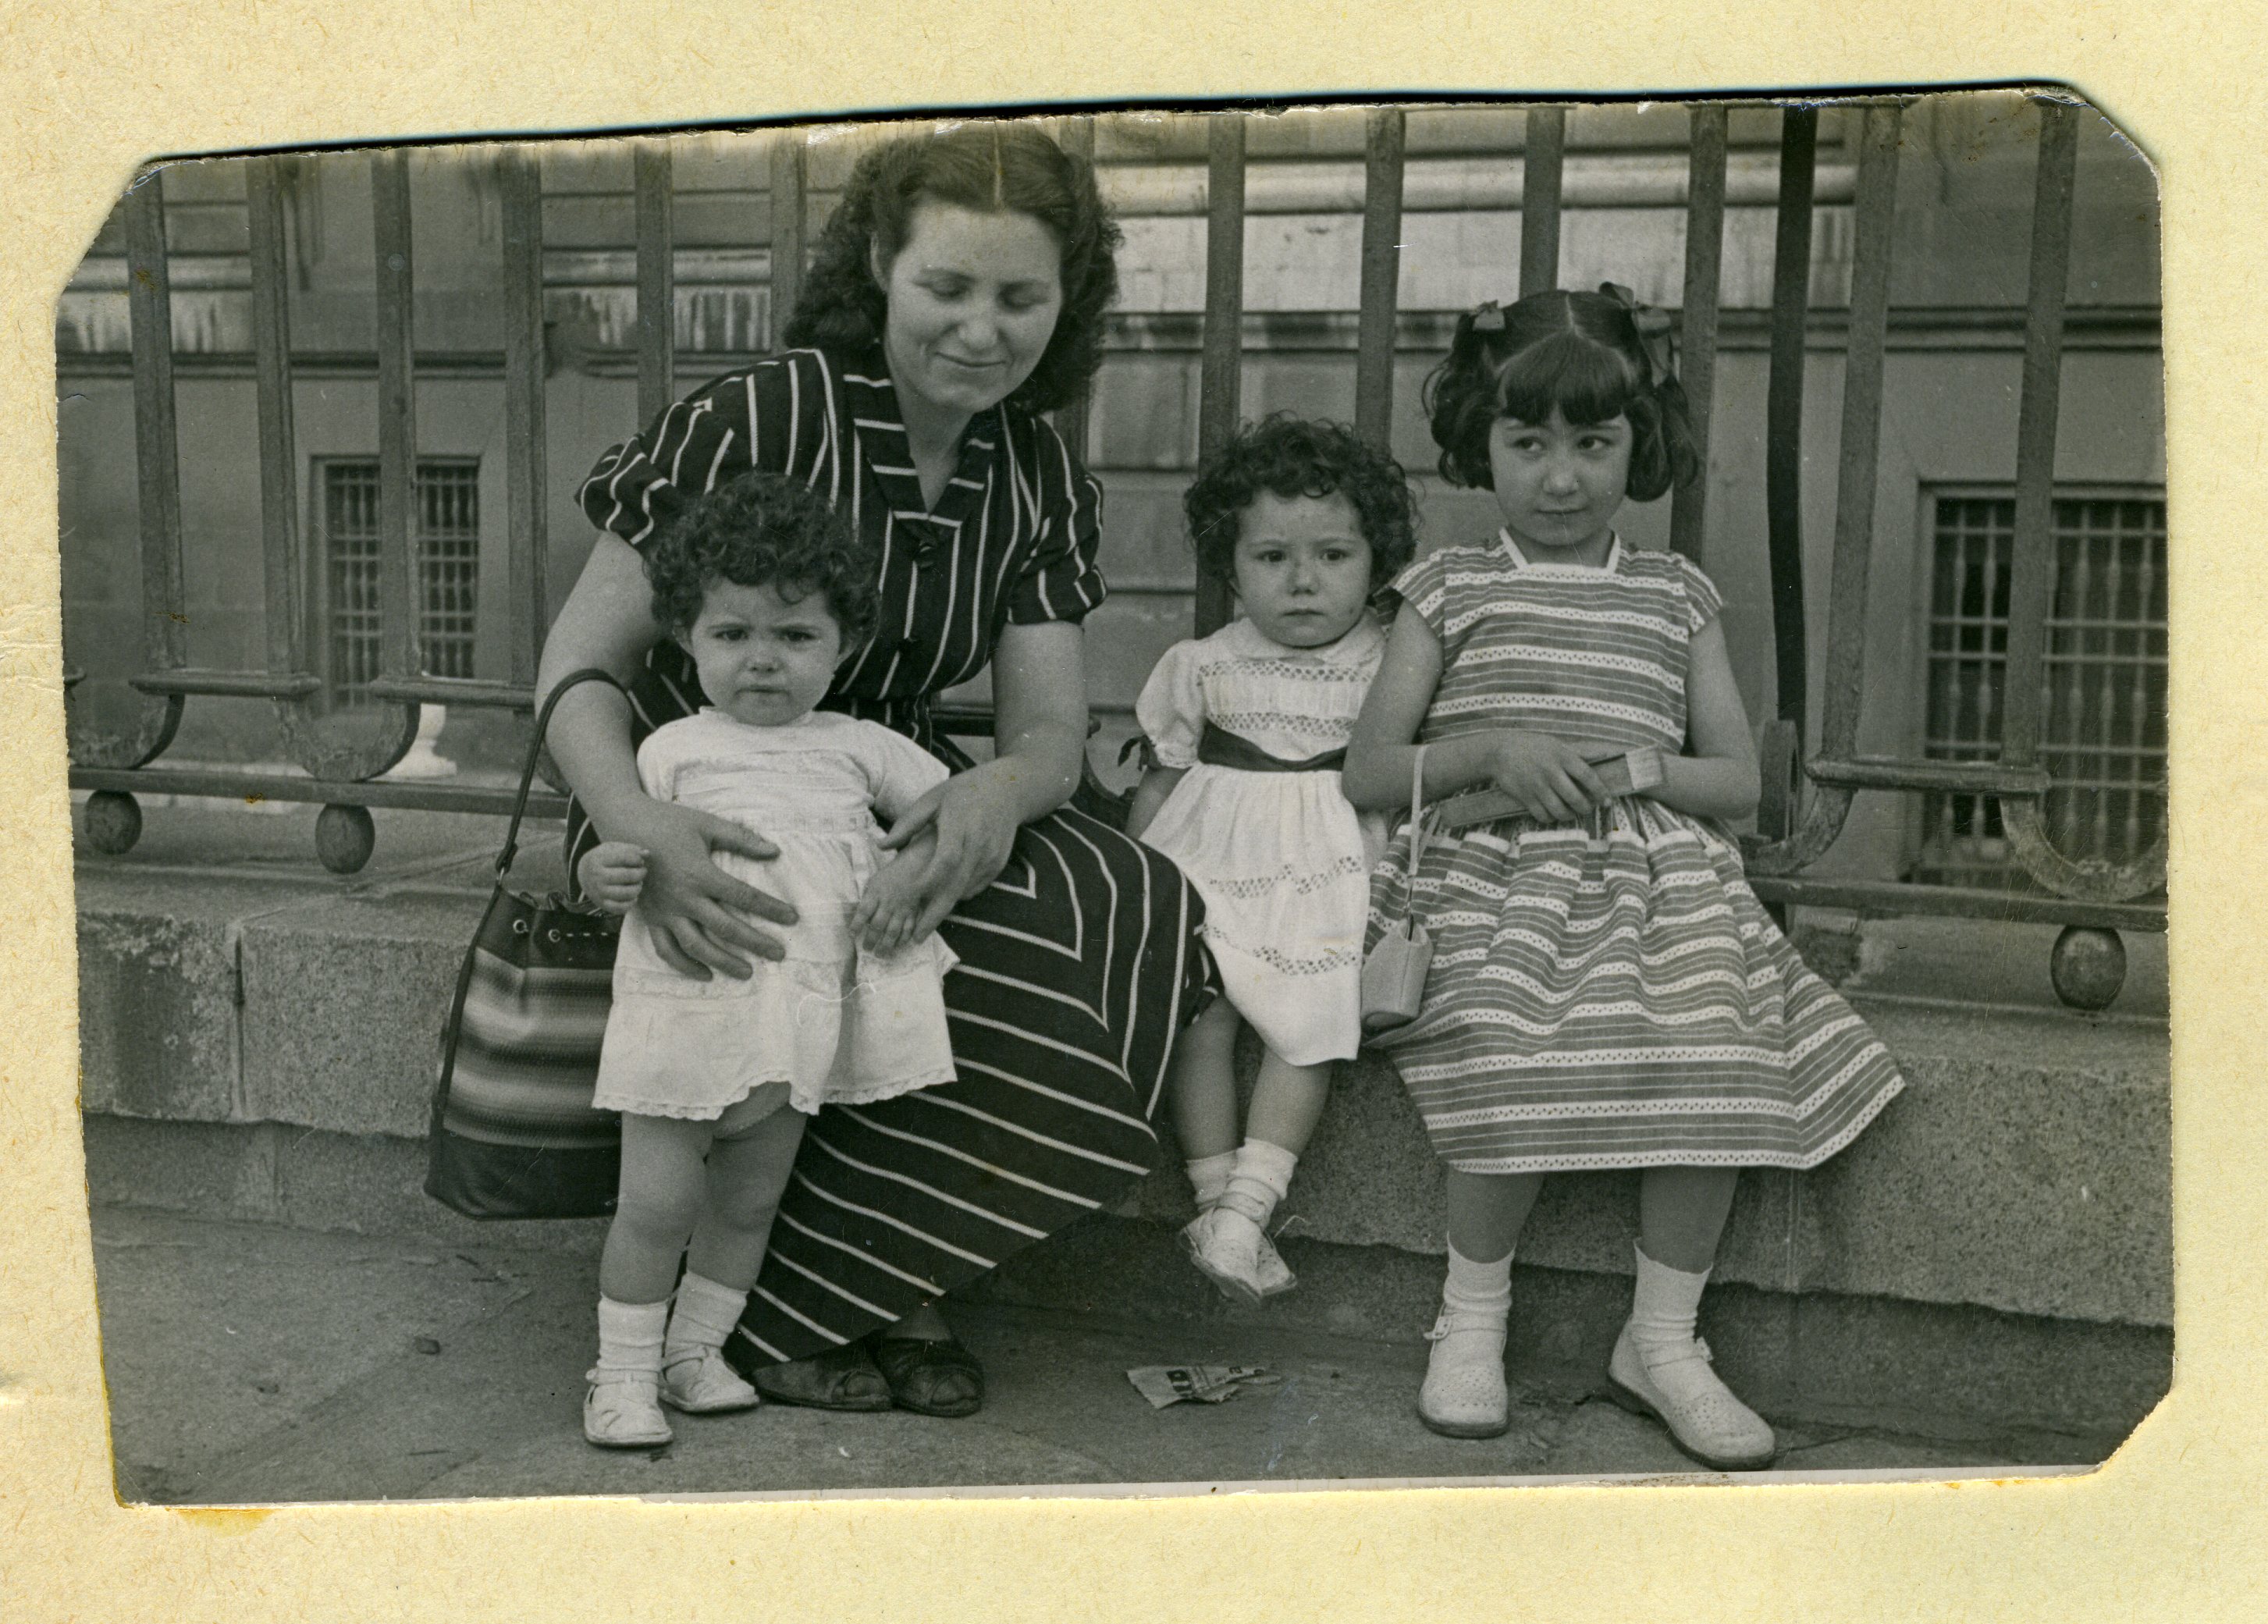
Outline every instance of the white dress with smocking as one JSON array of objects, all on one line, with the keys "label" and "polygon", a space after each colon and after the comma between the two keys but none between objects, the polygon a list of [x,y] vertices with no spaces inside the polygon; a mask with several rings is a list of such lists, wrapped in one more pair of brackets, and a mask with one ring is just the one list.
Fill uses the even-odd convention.
[{"label": "white dress with smocking", "polygon": [[1359,979],[1370,870],[1383,843],[1383,819],[1360,817],[1344,796],[1338,771],[1256,771],[1200,762],[1197,742],[1207,722],[1279,760],[1298,761],[1344,748],[1384,650],[1384,631],[1368,612],[1342,639],[1319,650],[1279,645],[1242,618],[1208,637],[1175,644],[1158,664],[1138,702],[1137,716],[1158,765],[1186,771],[1141,839],[1177,863],[1205,900],[1204,932],[1230,1002],[1279,1060],[1301,1066],[1353,1057],[1360,1043]]},{"label": "white dress with smocking", "polygon": [[873,722],[816,710],[783,726],[755,726],[706,709],[654,731],[637,753],[639,777],[650,796],[717,815],[750,830],[778,848],[769,862],[716,853],[725,871],[792,905],[799,917],[792,926],[767,925],[785,944],[783,960],[756,959],[752,978],[696,980],[676,972],[654,951],[645,921],[635,908],[623,924],[594,1101],[598,1107],[656,1116],[712,1120],[763,1083],[785,1082],[794,1108],[810,1113],[830,1103],[876,1101],[954,1078],[940,981],[957,959],[935,934],[891,955],[870,953],[853,941],[848,918],[880,862],[878,816],[894,818],[949,775],[944,765],[904,737]]}]

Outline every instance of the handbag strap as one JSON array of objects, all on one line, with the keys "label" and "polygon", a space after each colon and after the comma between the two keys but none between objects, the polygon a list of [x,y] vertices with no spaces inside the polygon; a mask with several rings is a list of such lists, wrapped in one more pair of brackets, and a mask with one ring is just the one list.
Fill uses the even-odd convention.
[{"label": "handbag strap", "polygon": [[1426,819],[1423,812],[1423,771],[1426,746],[1419,743],[1414,750],[1412,762],[1410,823],[1411,830],[1410,855],[1404,878],[1404,895],[1402,911],[1407,914],[1414,899],[1414,886],[1426,839]]},{"label": "handbag strap", "polygon": [[598,667],[585,667],[571,672],[554,687],[537,713],[506,835],[495,868],[500,885],[507,878],[516,856],[519,831],[553,711],[562,698],[573,687],[588,681],[602,681],[628,695],[613,674]]},{"label": "handbag strap", "polygon": [[1426,746],[1421,743],[1417,746],[1413,753],[1411,787],[1411,817],[1412,833],[1410,867],[1410,882],[1413,886],[1425,839],[1426,820],[1423,815],[1423,773]]}]

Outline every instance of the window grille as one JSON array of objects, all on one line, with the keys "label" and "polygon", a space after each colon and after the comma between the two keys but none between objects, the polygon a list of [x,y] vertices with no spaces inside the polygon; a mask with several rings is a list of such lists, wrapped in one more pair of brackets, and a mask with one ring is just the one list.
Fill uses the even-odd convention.
[{"label": "window grille", "polygon": [[[447,678],[472,678],[478,584],[479,470],[477,460],[421,459],[417,472],[420,642],[423,674]],[[335,686],[351,694],[379,675],[381,654],[379,570],[379,474],[376,459],[335,459],[325,462],[321,485],[330,614],[330,675]]]},{"label": "window grille", "polygon": [[[2059,497],[2053,505],[2056,564],[2043,676],[2041,761],[2054,782],[2043,807],[2050,841],[2068,857],[2124,863],[2150,847],[2164,827],[2167,706],[2166,505],[2161,498],[2131,496]],[[1924,753],[1946,761],[1997,760],[2001,740],[2014,501],[2006,496],[1934,496]],[[1997,797],[1930,792],[1920,797],[1913,878],[1927,883],[2012,889],[2034,888],[2009,857]]]}]

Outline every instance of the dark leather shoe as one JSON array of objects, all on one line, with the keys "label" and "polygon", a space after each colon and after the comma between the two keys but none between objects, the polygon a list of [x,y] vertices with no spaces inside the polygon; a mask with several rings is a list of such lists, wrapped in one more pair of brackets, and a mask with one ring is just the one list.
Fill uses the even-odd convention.
[{"label": "dark leather shoe", "polygon": [[884,1335],[874,1340],[873,1356],[897,1407],[938,1418],[961,1418],[975,1414],[983,1406],[984,1378],[982,1366],[963,1345],[952,1337],[938,1340]]},{"label": "dark leather shoe", "polygon": [[867,1343],[863,1339],[796,1362],[759,1366],[747,1375],[763,1400],[801,1407],[847,1412],[878,1412],[893,1408],[893,1388],[869,1353]]}]

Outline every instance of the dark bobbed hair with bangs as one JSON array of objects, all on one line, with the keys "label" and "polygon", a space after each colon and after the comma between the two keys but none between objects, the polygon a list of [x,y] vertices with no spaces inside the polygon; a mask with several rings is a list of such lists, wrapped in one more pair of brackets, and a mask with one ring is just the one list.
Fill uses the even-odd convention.
[{"label": "dark bobbed hair with bangs", "polygon": [[1116,257],[1122,233],[1101,198],[1091,164],[1066,153],[1030,123],[981,120],[888,140],[858,158],[840,202],[821,232],[809,271],[783,336],[786,344],[858,351],[880,342],[887,322],[887,296],[872,272],[876,259],[887,267],[905,246],[918,204],[931,200],[983,213],[1022,213],[1048,229],[1060,250],[1063,302],[1054,332],[1033,371],[1009,396],[1006,403],[1030,412],[1051,411],[1073,400],[1101,366],[1104,312],[1117,292]]},{"label": "dark bobbed hair with bangs", "polygon": [[1499,417],[1541,425],[1557,409],[1570,424],[1589,426],[1624,416],[1632,430],[1632,452],[1625,492],[1631,500],[1650,501],[1697,477],[1699,466],[1686,395],[1666,363],[1654,374],[1631,307],[1609,294],[1555,290],[1532,295],[1506,308],[1486,305],[1459,319],[1448,356],[1427,378],[1423,394],[1445,480],[1468,488],[1493,489],[1489,437]]},{"label": "dark bobbed hair with bangs", "polygon": [[1263,490],[1283,497],[1344,496],[1354,511],[1359,529],[1371,551],[1370,578],[1374,592],[1407,565],[1414,550],[1417,512],[1404,472],[1393,458],[1363,440],[1346,425],[1278,412],[1256,425],[1246,424],[1204,464],[1183,499],[1189,532],[1200,570],[1219,579],[1232,580],[1242,515]]},{"label": "dark bobbed hair with bangs", "polygon": [[846,656],[864,644],[879,618],[879,559],[822,492],[777,474],[749,472],[696,498],[642,551],[656,621],[674,636],[682,637],[700,615],[709,590],[721,580],[747,587],[771,587],[784,602],[817,593],[842,632],[842,652]]}]

